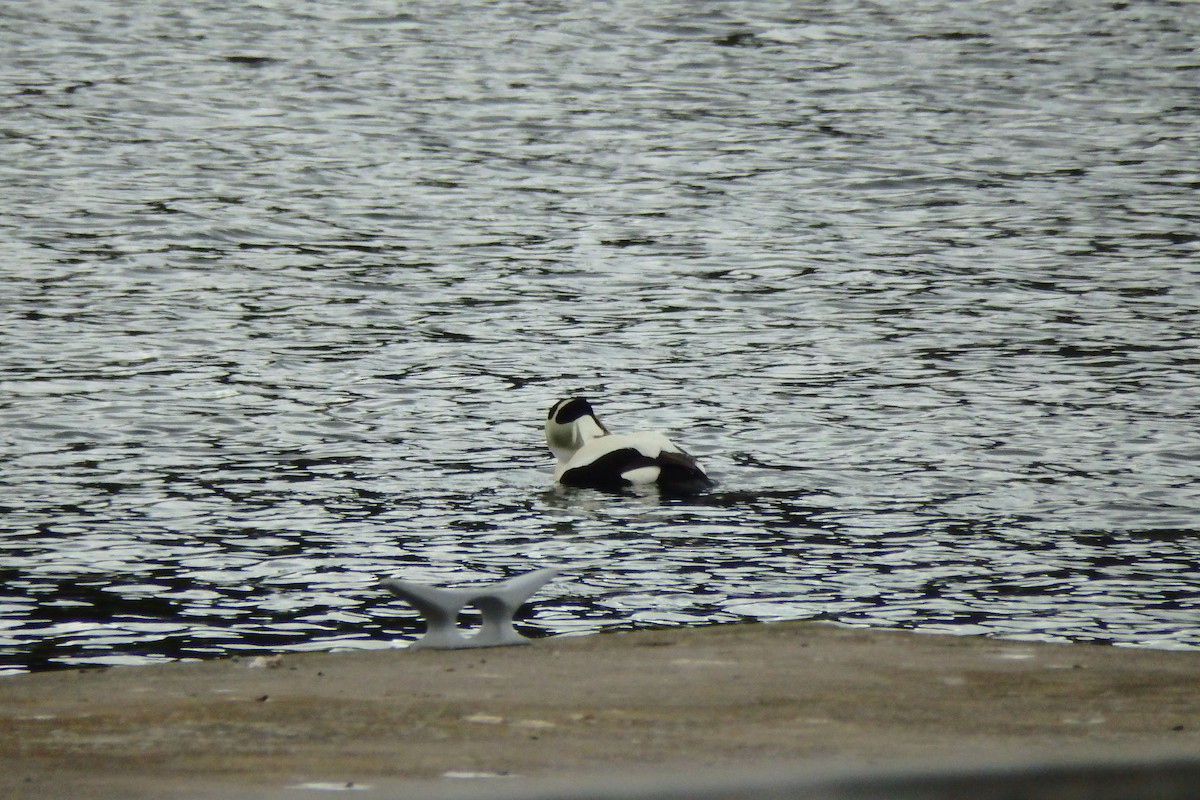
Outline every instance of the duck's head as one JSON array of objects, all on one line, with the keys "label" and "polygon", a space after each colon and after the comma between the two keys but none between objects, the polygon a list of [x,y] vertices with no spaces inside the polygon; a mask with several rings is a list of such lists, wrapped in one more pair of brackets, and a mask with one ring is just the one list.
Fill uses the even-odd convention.
[{"label": "duck's head", "polygon": [[558,401],[550,409],[545,426],[546,438],[549,448],[559,460],[564,461],[568,459],[589,440],[609,434],[608,430],[597,419],[589,402],[581,396]]}]

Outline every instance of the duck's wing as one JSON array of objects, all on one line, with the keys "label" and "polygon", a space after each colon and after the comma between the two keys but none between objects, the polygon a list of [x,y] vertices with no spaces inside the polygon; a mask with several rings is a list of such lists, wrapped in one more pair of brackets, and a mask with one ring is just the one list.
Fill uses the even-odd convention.
[{"label": "duck's wing", "polygon": [[619,489],[638,483],[653,483],[657,479],[659,470],[656,460],[634,447],[619,447],[590,453],[581,450],[563,472],[559,479],[564,485],[584,488]]},{"label": "duck's wing", "polygon": [[691,488],[705,488],[713,484],[690,455],[676,447],[659,433],[637,433],[606,436],[590,441],[573,456],[559,478],[560,482],[569,486],[606,489],[618,489],[637,484],[685,485]]},{"label": "duck's wing", "polygon": [[656,460],[661,472],[656,481],[661,484],[682,487],[707,488],[715,484],[700,467],[691,455],[681,450],[676,449],[671,451],[663,450]]}]

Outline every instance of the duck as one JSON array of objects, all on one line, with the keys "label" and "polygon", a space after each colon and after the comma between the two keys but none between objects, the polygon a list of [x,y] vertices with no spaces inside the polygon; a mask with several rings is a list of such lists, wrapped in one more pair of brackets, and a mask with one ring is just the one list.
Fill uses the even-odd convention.
[{"label": "duck", "polygon": [[589,401],[583,397],[571,397],[557,402],[549,409],[545,427],[547,445],[558,461],[553,476],[557,483],[572,487],[619,491],[630,487],[656,485],[661,489],[686,492],[697,492],[715,485],[692,456],[674,444],[663,434],[656,432],[612,433],[599,421]]}]

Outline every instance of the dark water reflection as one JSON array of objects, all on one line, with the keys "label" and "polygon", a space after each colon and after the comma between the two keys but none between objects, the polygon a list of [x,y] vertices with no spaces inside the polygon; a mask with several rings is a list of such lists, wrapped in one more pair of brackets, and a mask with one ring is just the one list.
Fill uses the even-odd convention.
[{"label": "dark water reflection", "polygon": [[[851,3],[617,4],[602,9],[517,3],[262,5],[28,3],[0,20],[0,229],[0,448],[0,669],[19,669],[310,648],[385,646],[417,635],[415,616],[374,587],[383,574],[446,582],[490,579],[549,564],[566,566],[523,623],[544,634],[752,619],[819,618],[868,625],[1170,648],[1200,647],[1197,460],[1200,134],[1196,16],[1190,3],[1152,2],[1091,7],[933,2],[889,8]],[[642,424],[673,431],[723,483],[693,502],[549,490],[540,419],[554,398],[587,391],[615,429]]]}]

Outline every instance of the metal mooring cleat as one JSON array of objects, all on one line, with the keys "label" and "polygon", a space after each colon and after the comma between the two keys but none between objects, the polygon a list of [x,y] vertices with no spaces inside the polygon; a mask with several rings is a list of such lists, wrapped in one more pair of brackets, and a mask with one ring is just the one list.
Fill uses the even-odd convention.
[{"label": "metal mooring cleat", "polygon": [[[423,637],[412,644],[412,648],[457,649],[529,644],[531,640],[518,633],[513,626],[513,617],[522,604],[539,589],[559,573],[559,569],[545,568],[492,584],[481,584],[455,589],[442,588],[396,579],[382,579],[380,585],[409,603],[420,612],[426,622],[426,631]],[[483,619],[481,627],[475,635],[466,638],[457,627],[458,614],[469,604],[481,610]]]}]

